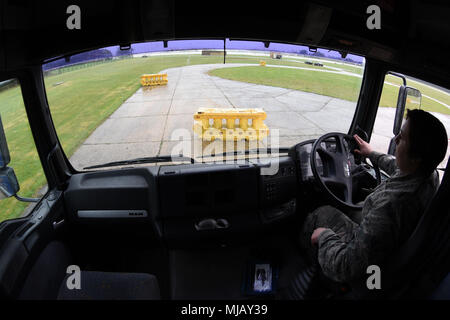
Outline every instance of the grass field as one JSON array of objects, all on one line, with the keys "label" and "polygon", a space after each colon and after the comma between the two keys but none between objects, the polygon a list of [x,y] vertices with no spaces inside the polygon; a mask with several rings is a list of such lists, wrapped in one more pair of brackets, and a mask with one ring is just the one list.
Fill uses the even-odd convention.
[{"label": "grass field", "polygon": [[313,66],[305,64],[305,61],[318,62],[316,57],[314,60],[307,57],[299,57],[297,58],[285,57],[281,59],[273,59],[266,56],[254,56],[236,55],[231,56],[227,56],[226,63],[256,63],[255,59],[260,60],[264,60],[269,65],[278,65],[300,67],[307,67],[316,69],[327,70],[335,70],[335,68],[361,75],[363,74],[363,68],[354,65],[339,63],[334,62],[336,61],[320,60],[324,67]]},{"label": "grass field", "polygon": [[[101,63],[93,63],[87,66],[76,66],[67,68],[45,77],[46,91],[53,120],[64,150],[69,158],[91,133],[140,87],[139,76],[144,73],[155,73],[168,68],[198,64],[223,63],[223,56],[179,55],[172,55],[118,60]],[[361,74],[362,69],[351,65],[334,64],[330,62],[324,62],[324,67],[315,67],[304,64],[304,60],[286,59],[271,59],[267,57],[227,55],[226,63],[251,63],[255,66],[214,70],[212,74],[241,81],[258,83],[307,91],[353,101],[358,97],[361,78],[330,73],[285,68],[259,67],[259,60],[264,60],[270,65],[281,65],[315,69],[328,70],[327,66]],[[19,86],[0,91],[0,112],[3,122],[12,160],[9,166],[14,168],[20,184],[20,196],[33,197],[46,183],[28,123]],[[28,204],[10,198],[0,201],[0,221],[20,216]],[[393,93],[396,88],[391,86],[385,90]],[[430,96],[437,98],[437,93],[430,92]],[[392,97],[387,97],[388,104]]]},{"label": "grass field", "polygon": [[359,95],[359,90],[361,83],[361,78],[333,73],[319,72],[312,72],[305,70],[270,67],[263,68],[250,66],[248,67],[241,67],[216,69],[209,72],[210,75],[233,80],[298,90],[320,94],[352,101],[356,101]]},{"label": "grass field", "polygon": [[[450,110],[443,105],[428,97],[431,97],[448,105],[450,105],[450,95],[443,92],[432,87],[417,82],[407,78],[407,85],[415,88],[421,91],[422,97],[421,109],[428,111],[438,112],[444,114],[450,115]],[[390,75],[386,75],[385,81],[380,102],[380,105],[384,107],[396,107],[396,103],[398,94],[398,87],[391,85],[386,83],[391,83],[399,86],[403,83],[401,79],[397,77]]]},{"label": "grass field", "polygon": [[[325,60],[321,60],[324,65],[324,67],[332,68],[336,68],[353,73],[357,74],[362,75],[364,69],[362,67],[354,65],[340,63],[338,62]],[[306,61],[317,62],[317,61],[309,59],[305,57],[306,58],[294,59],[290,58],[286,58],[286,60],[295,62],[297,64],[293,66],[298,66],[300,67],[304,65],[304,61]]]},{"label": "grass field", "polygon": [[[310,72],[306,70],[275,68],[268,67],[264,69],[256,67],[235,67],[237,68],[216,69],[209,72],[210,75],[216,76],[227,79],[252,83],[279,87],[316,93],[351,101],[356,101],[359,95],[359,91],[361,78],[347,75],[342,75],[331,73]],[[450,95],[426,85],[414,81],[410,81],[406,83],[412,87],[419,89],[422,94],[422,102],[421,109],[434,112],[450,115],[450,110],[440,103],[427,97],[431,97],[448,105],[450,104]],[[380,106],[385,107],[396,107],[399,88],[394,85],[399,85],[403,82],[397,77],[387,75],[380,100]]]}]

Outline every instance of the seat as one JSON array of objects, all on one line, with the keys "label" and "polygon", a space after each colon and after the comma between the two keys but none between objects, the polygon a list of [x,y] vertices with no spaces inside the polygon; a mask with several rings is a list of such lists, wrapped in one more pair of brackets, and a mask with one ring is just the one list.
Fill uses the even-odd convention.
[{"label": "seat", "polygon": [[53,300],[57,299],[66,300],[156,300],[160,299],[160,292],[157,278],[153,275],[142,273],[103,272],[93,271],[81,271],[80,276],[81,288],[70,290],[67,286],[67,280],[70,275],[66,273],[67,267],[73,264],[69,251],[63,243],[58,241],[53,241],[48,244],[37,259],[28,275],[24,285],[19,295],[19,299],[26,300]]},{"label": "seat", "polygon": [[431,300],[450,300],[450,271],[447,275],[436,290],[434,291],[430,297]]},{"label": "seat", "polygon": [[442,296],[442,292],[448,291],[448,272],[450,268],[450,207],[447,202],[450,194],[449,160],[447,164],[443,178],[438,190],[422,216],[414,232],[408,240],[384,265],[380,265],[381,273],[381,284],[382,290],[367,290],[365,279],[353,287],[351,297],[367,299],[375,298],[392,299],[401,299],[406,298],[421,299],[438,298]]},{"label": "seat", "polygon": [[68,289],[67,282],[68,274],[65,278],[61,285],[58,295],[58,300],[156,300],[160,299],[160,293],[157,279],[154,275],[139,273],[121,273],[109,272],[81,271],[80,277],[81,285],[81,289]]}]

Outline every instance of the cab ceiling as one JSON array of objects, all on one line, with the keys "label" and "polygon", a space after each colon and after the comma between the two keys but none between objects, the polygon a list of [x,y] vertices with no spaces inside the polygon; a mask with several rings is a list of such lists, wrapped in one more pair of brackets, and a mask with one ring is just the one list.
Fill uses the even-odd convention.
[{"label": "cab ceiling", "polygon": [[[47,59],[105,46],[155,40],[216,38],[245,39],[293,43],[328,48],[361,55],[384,62],[399,70],[449,88],[449,78],[450,63],[448,58],[450,47],[450,5],[443,1],[398,1],[394,0],[364,1],[279,1],[268,3],[253,1],[181,1],[169,0],[85,1],[64,1],[0,0],[0,72],[15,70],[40,63]],[[381,30],[370,30],[366,27],[367,7],[376,3],[381,9]],[[67,6],[77,4],[81,10],[81,30],[70,30],[66,28]]]}]

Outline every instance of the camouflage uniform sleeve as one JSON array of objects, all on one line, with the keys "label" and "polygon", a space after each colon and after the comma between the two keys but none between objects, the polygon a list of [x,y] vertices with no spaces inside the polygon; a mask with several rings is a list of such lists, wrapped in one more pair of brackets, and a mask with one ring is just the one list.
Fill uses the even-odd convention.
[{"label": "camouflage uniform sleeve", "polygon": [[350,282],[363,276],[366,272],[368,266],[372,264],[379,264],[385,255],[397,241],[398,233],[396,229],[395,222],[391,219],[392,207],[387,199],[378,206],[371,209],[364,219],[359,227],[354,230],[352,238],[347,242],[343,241],[335,232],[330,229],[323,231],[318,238],[318,261],[325,275],[331,279],[338,282]]},{"label": "camouflage uniform sleeve", "polygon": [[395,157],[391,155],[385,154],[379,152],[373,151],[368,156],[373,165],[378,164],[379,168],[384,171],[390,175],[393,175],[397,168],[395,160]]}]

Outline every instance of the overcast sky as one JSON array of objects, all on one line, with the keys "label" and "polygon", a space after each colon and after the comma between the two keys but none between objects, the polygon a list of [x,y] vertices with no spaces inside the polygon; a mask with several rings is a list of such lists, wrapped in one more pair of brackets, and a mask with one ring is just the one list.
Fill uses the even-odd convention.
[{"label": "overcast sky", "polygon": [[[141,53],[159,51],[198,49],[223,49],[224,45],[223,40],[176,40],[172,41],[168,41],[168,47],[164,48],[163,41],[134,44],[132,46],[134,53]],[[226,45],[227,49],[253,50],[266,51],[278,51],[290,53],[297,53],[302,50],[308,51],[308,47],[304,46],[278,43],[270,43],[269,47],[265,48],[264,43],[257,41],[231,41],[227,38]],[[339,52],[326,50],[322,49],[318,49],[318,51],[329,57],[336,58],[340,58],[341,56]],[[363,57],[350,54],[346,57],[358,62],[363,62]],[[108,48],[114,55],[118,48],[117,46]]]}]

